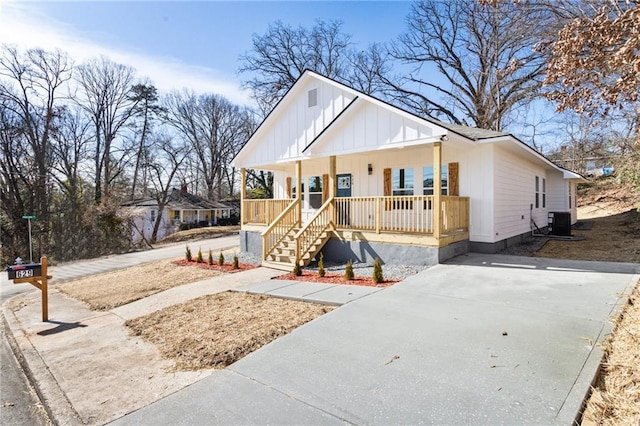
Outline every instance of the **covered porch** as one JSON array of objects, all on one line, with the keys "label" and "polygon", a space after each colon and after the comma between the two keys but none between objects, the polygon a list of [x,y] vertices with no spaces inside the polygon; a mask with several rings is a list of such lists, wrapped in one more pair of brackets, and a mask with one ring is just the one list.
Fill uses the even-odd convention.
[{"label": "covered porch", "polygon": [[[458,196],[457,163],[448,163],[449,180],[443,180],[448,188],[443,188],[442,146],[440,141],[431,144],[433,156],[429,166],[433,172],[429,190],[420,190],[423,194],[405,195],[409,190],[396,190],[398,177],[390,168],[385,167],[377,172],[382,179],[383,195],[352,196],[351,191],[341,191],[345,183],[340,181],[344,175],[336,173],[336,155],[314,161],[323,161],[323,170],[328,172],[321,175],[321,206],[312,210],[308,209],[311,187],[304,191],[303,184],[305,161],[295,160],[294,176],[286,177],[285,188],[289,188],[281,199],[246,199],[246,170],[241,168],[241,222],[242,230],[260,234],[262,241],[262,258],[265,263],[289,269],[296,263],[307,265],[329,240],[398,244],[425,247],[440,248],[469,238],[469,198]],[[365,178],[357,176],[362,185]],[[369,163],[369,176],[373,172]]]}]

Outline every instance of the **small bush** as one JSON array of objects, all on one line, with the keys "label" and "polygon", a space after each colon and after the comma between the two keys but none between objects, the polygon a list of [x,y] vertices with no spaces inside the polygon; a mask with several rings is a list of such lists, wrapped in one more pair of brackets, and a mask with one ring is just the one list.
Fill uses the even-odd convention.
[{"label": "small bush", "polygon": [[382,268],[381,263],[378,257],[376,257],[374,263],[373,267],[372,280],[377,284],[382,283],[384,280]]},{"label": "small bush", "polygon": [[292,271],[295,276],[301,276],[302,274],[302,269],[297,260],[294,266],[293,271]]},{"label": "small bush", "polygon": [[202,253],[201,248],[199,248],[196,260],[197,263],[202,263],[204,262]]},{"label": "small bush", "polygon": [[223,267],[225,259],[223,255],[222,251],[221,251],[218,258],[218,265]]},{"label": "small bush", "polygon": [[188,245],[186,247],[185,257],[188,262],[191,262],[192,260],[192,254],[190,249]]},{"label": "small bush", "polygon": [[353,261],[349,260],[346,265],[345,269],[344,276],[346,280],[352,280],[354,279],[354,275],[352,262]]},{"label": "small bush", "polygon": [[208,263],[209,265],[213,265],[214,263],[211,249],[209,249],[208,256]]},{"label": "small bush", "polygon": [[234,269],[239,269],[239,262],[237,254],[234,253],[232,265],[233,270]]},{"label": "small bush", "polygon": [[324,277],[326,273],[324,267],[324,263],[323,256],[324,255],[320,254],[320,258],[318,262],[318,273],[319,277]]}]

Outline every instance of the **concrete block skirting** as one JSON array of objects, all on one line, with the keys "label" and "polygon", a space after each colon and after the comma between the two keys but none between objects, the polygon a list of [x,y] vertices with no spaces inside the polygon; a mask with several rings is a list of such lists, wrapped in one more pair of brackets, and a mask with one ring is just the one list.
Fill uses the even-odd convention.
[{"label": "concrete block skirting", "polygon": [[470,241],[470,250],[471,252],[487,254],[495,254],[509,247],[523,243],[527,239],[531,237],[531,232],[527,232],[522,234],[492,243],[478,242]]},{"label": "concrete block skirting", "polygon": [[260,258],[262,255],[262,237],[260,232],[254,231],[248,231],[242,230],[239,232],[240,242],[240,250],[244,252],[250,253]]},{"label": "concrete block skirting", "polygon": [[[418,265],[431,266],[445,261],[453,257],[469,252],[469,240],[460,241],[441,248],[424,246],[363,241],[352,241],[332,239],[327,242],[322,251],[325,260],[329,262],[344,263],[348,261],[372,263],[377,256],[384,264]],[[260,257],[262,253],[262,239],[260,233],[255,231],[240,231],[240,249]]]}]

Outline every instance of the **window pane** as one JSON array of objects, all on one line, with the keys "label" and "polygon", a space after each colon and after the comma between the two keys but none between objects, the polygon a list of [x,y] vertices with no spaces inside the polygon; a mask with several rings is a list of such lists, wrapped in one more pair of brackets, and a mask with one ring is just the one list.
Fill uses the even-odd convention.
[{"label": "window pane", "polygon": [[[434,171],[433,166],[424,166],[423,169],[423,195],[433,195],[434,177]],[[448,166],[444,164],[441,168],[441,180],[442,194],[447,196],[448,180]]]},{"label": "window pane", "polygon": [[315,208],[316,209],[321,207],[322,205],[322,194],[315,193],[309,195],[309,203],[311,208]]},{"label": "window pane", "polygon": [[[392,169],[392,187],[394,190],[401,189],[412,189],[414,186],[414,173],[412,168],[405,169]],[[411,195],[414,193],[411,191]]]},{"label": "window pane", "polygon": [[322,192],[322,180],[320,176],[309,177],[309,192],[312,193],[318,192]]}]

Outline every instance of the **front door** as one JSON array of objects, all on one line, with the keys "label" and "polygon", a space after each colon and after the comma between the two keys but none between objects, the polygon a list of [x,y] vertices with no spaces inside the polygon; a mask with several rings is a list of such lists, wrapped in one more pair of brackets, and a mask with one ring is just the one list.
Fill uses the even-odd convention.
[{"label": "front door", "polygon": [[[340,198],[347,197],[351,197],[352,193],[351,189],[352,185],[352,174],[338,174],[336,177],[337,190],[336,191],[336,197]],[[337,226],[339,227],[351,224],[350,223],[350,208],[349,203],[337,201]]]},{"label": "front door", "polygon": [[336,196],[339,197],[351,197],[351,174],[336,174],[337,187]]}]

